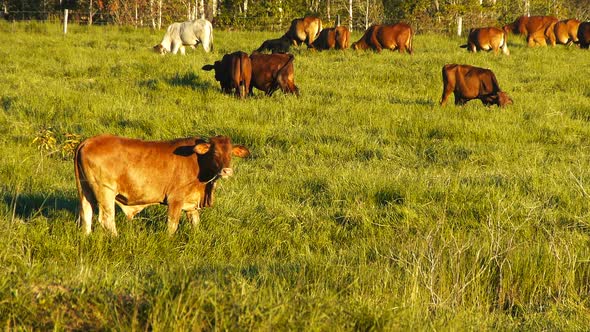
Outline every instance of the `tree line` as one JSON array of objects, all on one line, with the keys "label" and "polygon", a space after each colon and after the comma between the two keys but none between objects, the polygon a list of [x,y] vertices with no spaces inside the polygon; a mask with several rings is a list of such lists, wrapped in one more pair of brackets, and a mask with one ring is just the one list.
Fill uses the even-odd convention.
[{"label": "tree line", "polygon": [[460,21],[466,28],[480,26],[500,26],[512,21],[520,15],[551,15],[560,18],[577,18],[581,20],[588,20],[590,13],[590,0],[389,0],[0,0],[1,7],[1,16],[8,20],[56,20],[60,18],[64,9],[70,10],[71,19],[78,24],[102,24],[125,25],[161,29],[172,22],[198,18],[205,18],[213,22],[215,28],[247,30],[285,30],[293,18],[309,15],[319,16],[326,27],[338,24],[347,26],[354,31],[363,30],[372,24],[379,23],[407,22],[418,32],[453,33]]}]

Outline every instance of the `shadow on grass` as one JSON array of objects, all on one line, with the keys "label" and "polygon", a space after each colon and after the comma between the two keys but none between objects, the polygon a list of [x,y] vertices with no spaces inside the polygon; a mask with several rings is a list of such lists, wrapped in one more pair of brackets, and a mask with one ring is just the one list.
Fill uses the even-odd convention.
[{"label": "shadow on grass", "polygon": [[67,214],[68,215],[76,215],[78,208],[78,200],[69,198],[61,195],[22,194],[16,195],[13,193],[6,193],[2,196],[2,200],[14,215],[22,219],[27,219],[39,216],[50,217]]},{"label": "shadow on grass", "polygon": [[209,81],[205,81],[193,72],[190,72],[182,74],[178,73],[174,76],[172,78],[168,79],[168,83],[172,86],[178,86],[189,87],[194,90],[205,91],[210,89],[215,88]]},{"label": "shadow on grass", "polygon": [[408,100],[404,100],[396,97],[392,97],[391,99],[390,97],[390,103],[394,104],[407,105],[417,105],[430,106],[434,106],[438,104],[438,103],[433,100],[426,99],[420,98],[422,99]]}]

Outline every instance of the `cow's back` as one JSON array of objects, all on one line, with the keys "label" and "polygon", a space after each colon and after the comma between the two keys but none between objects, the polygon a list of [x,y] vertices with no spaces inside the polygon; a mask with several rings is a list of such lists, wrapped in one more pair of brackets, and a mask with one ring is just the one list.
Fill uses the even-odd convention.
[{"label": "cow's back", "polygon": [[411,47],[412,29],[408,24],[402,23],[398,23],[393,25],[382,25],[376,26],[374,32],[372,33],[376,35],[375,38],[381,45],[384,48],[392,49],[399,48]]}]

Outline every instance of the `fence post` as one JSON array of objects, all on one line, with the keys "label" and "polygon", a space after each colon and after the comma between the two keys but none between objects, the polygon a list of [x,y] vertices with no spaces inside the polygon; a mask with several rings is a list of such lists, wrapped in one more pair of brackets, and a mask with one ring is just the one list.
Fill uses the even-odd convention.
[{"label": "fence post", "polygon": [[462,18],[463,17],[459,16],[457,18],[457,35],[460,36],[462,35]]},{"label": "fence post", "polygon": [[64,35],[67,34],[68,15],[68,9],[64,9],[64,22],[63,31]]}]

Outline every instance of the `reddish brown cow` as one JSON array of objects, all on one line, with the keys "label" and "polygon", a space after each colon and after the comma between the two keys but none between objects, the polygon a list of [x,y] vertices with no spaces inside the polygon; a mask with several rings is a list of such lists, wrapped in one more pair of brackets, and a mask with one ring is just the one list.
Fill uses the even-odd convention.
[{"label": "reddish brown cow", "polygon": [[509,55],[510,53],[507,46],[507,33],[501,29],[493,27],[488,27],[486,28],[472,28],[469,34],[467,44],[459,46],[462,48],[466,48],[472,52],[476,52],[480,50],[488,51],[493,50],[494,54],[497,54],[499,49],[502,49],[502,51],[505,55]]},{"label": "reddish brown cow", "polygon": [[299,96],[299,91],[294,82],[294,65],[293,67],[294,56],[291,54],[276,53],[278,54],[264,54],[255,52],[250,57],[252,68],[252,77],[250,89],[252,95],[254,87],[266,93],[269,97],[279,88],[286,93],[293,93]]},{"label": "reddish brown cow", "polygon": [[323,29],[320,33],[319,37],[315,40],[313,45],[316,49],[320,50],[337,49],[345,49],[349,48],[349,44],[350,32],[347,27],[341,26],[333,28],[329,28]]},{"label": "reddish brown cow", "polygon": [[587,49],[590,47],[590,22],[584,22],[582,23],[581,23],[578,29],[577,36],[580,47],[580,48]]},{"label": "reddish brown cow", "polygon": [[454,93],[456,105],[463,105],[468,101],[474,99],[480,99],[486,106],[495,104],[501,107],[513,103],[508,95],[501,90],[494,74],[491,70],[467,65],[447,64],[442,68],[443,84],[443,91],[441,101],[441,106],[445,105],[451,93]]},{"label": "reddish brown cow", "polygon": [[554,26],[554,32],[556,40],[556,43],[567,45],[578,42],[577,34],[579,26],[581,22],[576,19],[568,19],[557,22]]},{"label": "reddish brown cow", "polygon": [[307,16],[303,18],[297,18],[292,21],[289,30],[285,33],[285,37],[289,38],[294,45],[300,46],[304,41],[309,48],[313,48],[313,44],[314,40],[318,37],[320,32],[322,29],[322,22],[320,18],[313,16]]},{"label": "reddish brown cow", "polygon": [[170,141],[146,141],[107,135],[102,135],[87,139],[80,144],[75,153],[75,175],[80,201],[80,216],[85,234],[90,234],[93,214],[93,209],[98,208],[98,220],[102,226],[116,236],[117,232],[115,224],[115,203],[120,207],[128,219],[132,219],[136,214],[149,205],[160,204],[168,205],[168,231],[171,235],[176,231],[181,211],[185,211],[195,227],[199,222],[199,209],[212,205],[215,186],[218,179],[234,175],[230,163],[232,154],[239,157],[247,157],[249,153],[248,149],[240,145],[233,145],[228,137],[218,136],[210,138],[209,142],[197,137],[187,138]]},{"label": "reddish brown cow", "polygon": [[224,55],[221,61],[217,61],[212,65],[208,64],[201,68],[206,71],[215,70],[215,79],[220,82],[221,88],[224,93],[231,94],[234,89],[237,97],[244,98],[249,91],[252,71],[250,58],[246,53],[240,51]]},{"label": "reddish brown cow", "polygon": [[393,50],[398,49],[400,53],[401,53],[407,50],[409,54],[413,54],[412,44],[413,34],[414,34],[412,29],[408,24],[402,23],[390,25],[374,25],[368,28],[360,40],[352,44],[352,48],[356,50],[360,49],[364,50],[370,47],[378,52],[380,52],[383,48]]},{"label": "reddish brown cow", "polygon": [[554,24],[558,22],[557,18],[550,16],[521,16],[512,23],[505,26],[502,28],[508,33],[521,34],[526,36],[528,45],[532,47],[536,45],[547,46],[547,40],[549,40],[550,44],[554,46],[555,44],[555,34],[552,28]]}]

